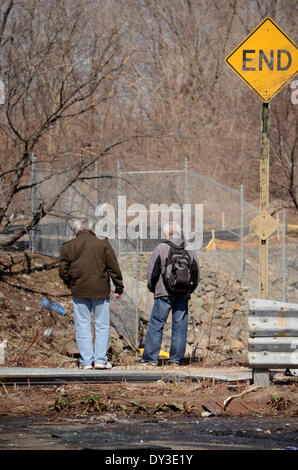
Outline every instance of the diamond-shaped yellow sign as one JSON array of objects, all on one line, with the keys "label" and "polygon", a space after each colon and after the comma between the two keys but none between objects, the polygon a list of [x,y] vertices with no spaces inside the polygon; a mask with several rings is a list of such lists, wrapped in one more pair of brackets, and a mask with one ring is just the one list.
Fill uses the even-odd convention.
[{"label": "diamond-shaped yellow sign", "polygon": [[226,62],[249,87],[265,102],[270,101],[288,82],[292,80],[297,73],[298,69],[298,50],[296,45],[276,23],[270,18],[266,18],[226,57]]},{"label": "diamond-shaped yellow sign", "polygon": [[269,238],[272,233],[278,228],[278,224],[276,220],[267,212],[265,211],[261,211],[250,223],[249,225],[252,231],[258,235],[258,236],[261,240],[265,240]]}]

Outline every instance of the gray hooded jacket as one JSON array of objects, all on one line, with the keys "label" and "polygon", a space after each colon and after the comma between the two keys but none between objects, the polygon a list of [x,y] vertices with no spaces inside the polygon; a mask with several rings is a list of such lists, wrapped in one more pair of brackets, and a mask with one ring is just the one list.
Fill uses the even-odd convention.
[{"label": "gray hooded jacket", "polygon": [[[147,286],[150,292],[154,292],[154,298],[169,296],[163,281],[162,274],[169,253],[170,247],[167,243],[162,242],[155,248],[149,260],[147,271]],[[189,299],[192,293],[196,288],[199,282],[200,271],[199,262],[195,251],[189,250],[188,252],[190,256],[192,264],[191,265],[191,277],[193,283],[188,293],[182,297]],[[183,240],[179,238],[174,238],[169,240],[177,246],[181,246],[183,244]]]}]

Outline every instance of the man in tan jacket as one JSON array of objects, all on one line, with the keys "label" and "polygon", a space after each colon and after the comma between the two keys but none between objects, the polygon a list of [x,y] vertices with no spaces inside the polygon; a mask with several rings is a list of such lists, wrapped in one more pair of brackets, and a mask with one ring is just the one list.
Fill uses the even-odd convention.
[{"label": "man in tan jacket", "polygon": [[[115,253],[107,238],[101,239],[96,237],[92,220],[85,219],[75,223],[76,234],[75,238],[63,244],[59,262],[59,276],[72,293],[77,344],[81,356],[80,366],[85,369],[92,369],[93,365],[97,369],[104,369],[111,368],[112,364],[107,361],[107,350],[109,342],[110,324],[109,311],[110,289],[110,279],[115,287],[114,299],[118,299],[123,291],[123,281],[122,276]],[[93,308],[94,318],[95,340],[93,349],[91,323],[91,312]]]}]

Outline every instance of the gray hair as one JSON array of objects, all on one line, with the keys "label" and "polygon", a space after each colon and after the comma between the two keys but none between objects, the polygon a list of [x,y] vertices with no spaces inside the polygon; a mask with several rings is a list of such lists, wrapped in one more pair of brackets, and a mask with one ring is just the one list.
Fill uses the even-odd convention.
[{"label": "gray hair", "polygon": [[168,234],[169,238],[180,238],[181,236],[181,229],[179,225],[175,222],[170,222],[164,225],[164,235],[167,236]]},{"label": "gray hair", "polygon": [[74,222],[74,226],[76,231],[77,232],[85,230],[89,230],[94,231],[94,223],[92,219],[88,217],[87,217],[83,219],[79,219]]}]

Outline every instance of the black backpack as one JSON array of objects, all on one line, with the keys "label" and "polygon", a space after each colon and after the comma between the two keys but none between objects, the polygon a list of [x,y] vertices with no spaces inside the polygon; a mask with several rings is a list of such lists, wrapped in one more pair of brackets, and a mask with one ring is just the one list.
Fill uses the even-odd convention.
[{"label": "black backpack", "polygon": [[184,248],[184,244],[179,246],[176,245],[169,240],[165,240],[164,243],[167,243],[170,247],[168,256],[165,262],[165,266],[162,275],[164,284],[169,294],[177,295],[186,294],[189,292],[192,283],[191,274],[191,259],[189,253]]}]

